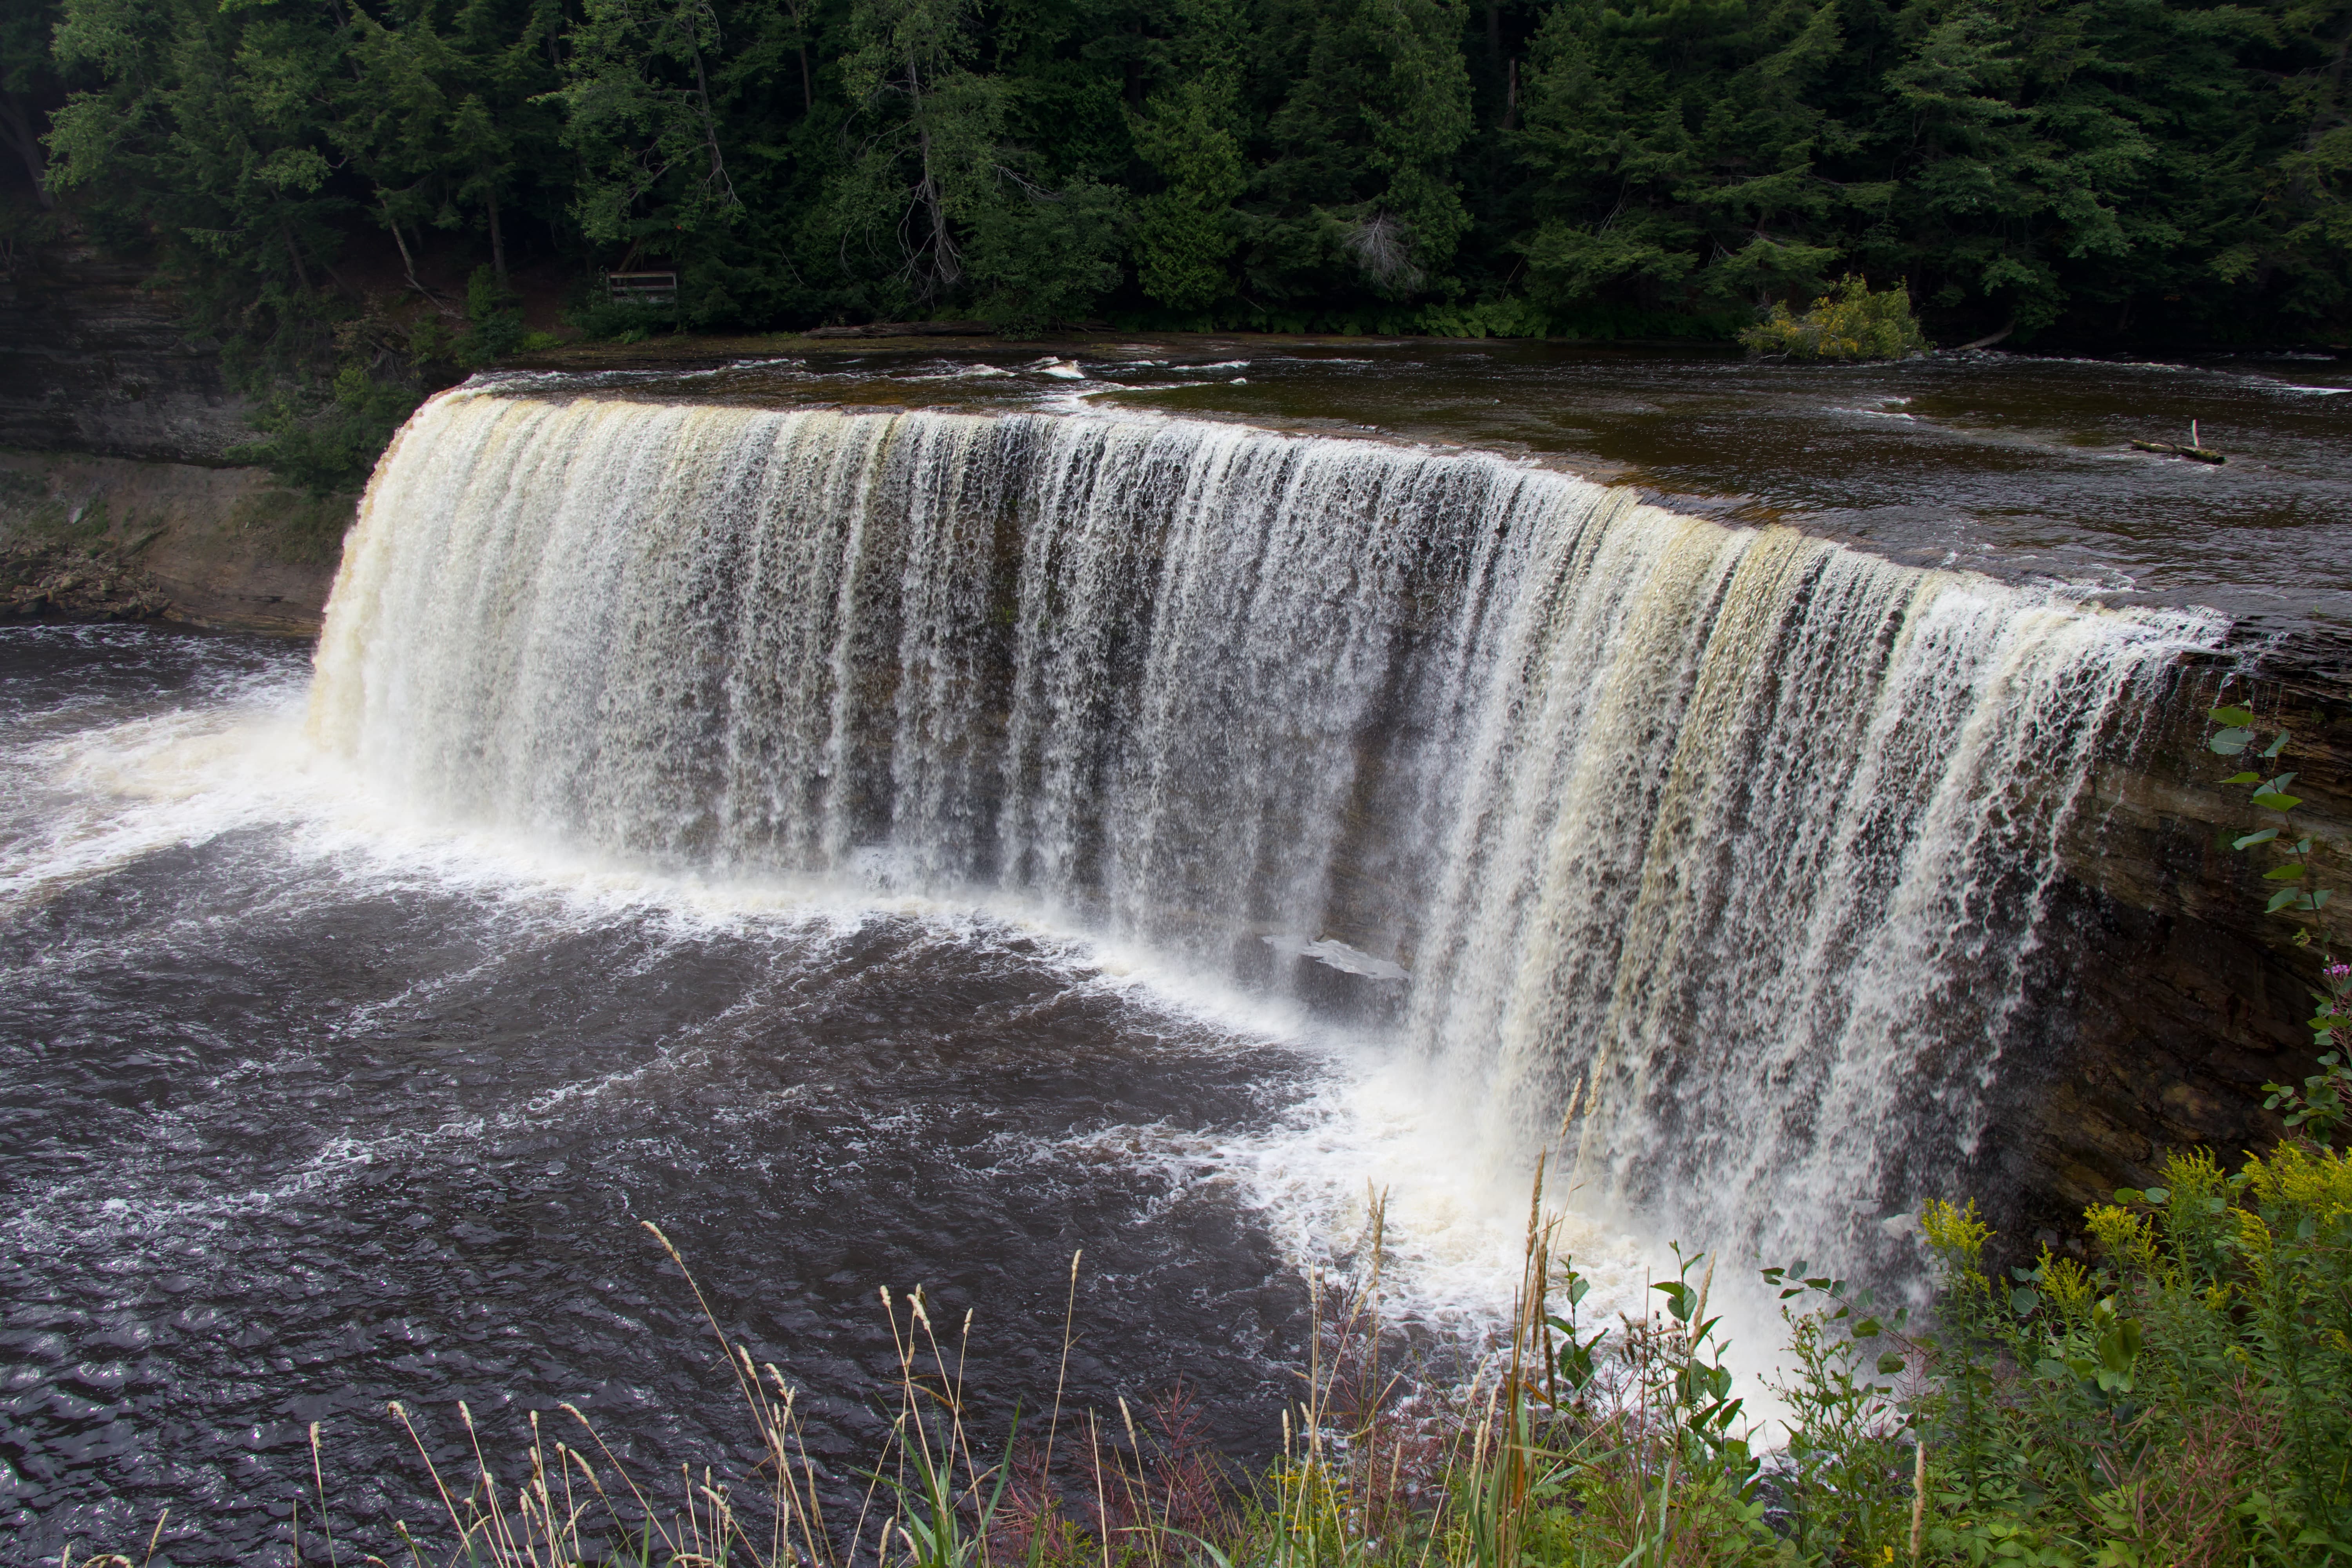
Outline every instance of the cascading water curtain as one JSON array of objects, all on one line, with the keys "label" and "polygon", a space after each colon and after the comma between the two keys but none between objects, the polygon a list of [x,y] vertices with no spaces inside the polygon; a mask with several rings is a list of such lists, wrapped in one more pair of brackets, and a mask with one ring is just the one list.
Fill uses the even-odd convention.
[{"label": "cascading water curtain", "polygon": [[1571,478],[1487,458],[1146,417],[790,412],[463,390],[426,405],[382,464],[349,542],[320,650],[311,732],[381,785],[454,818],[718,876],[808,874],[1024,905],[1256,984],[1288,984],[1304,945],[1335,940],[1408,975],[1398,1029],[1476,1106],[1482,1153],[1503,1164],[1559,1136],[1590,1202],[1619,1202],[1717,1245],[1764,1248],[1845,1236],[1932,1191],[1969,1156],[2021,1001],[2061,837],[2094,760],[2162,668],[2220,628],[2189,616],[2093,610],[1972,576],[1912,570],[1783,530],[1741,531],[1671,514]]}]

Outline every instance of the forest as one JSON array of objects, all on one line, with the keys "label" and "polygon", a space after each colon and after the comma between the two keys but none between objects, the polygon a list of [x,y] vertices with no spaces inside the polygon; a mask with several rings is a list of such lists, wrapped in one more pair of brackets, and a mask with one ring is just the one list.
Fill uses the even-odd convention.
[{"label": "forest", "polygon": [[[480,363],[520,341],[516,289],[536,287],[590,334],[788,330],[831,322],[973,318],[1013,335],[1092,322],[1122,328],[1729,338],[1775,302],[1805,301],[1849,273],[1906,290],[1932,340],[1948,346],[2006,333],[2005,345],[2338,345],[2352,330],[2352,0],[8,0],[0,42],[6,237],[11,252],[62,232],[150,267],[246,376],[285,381],[356,366],[388,387],[420,364]],[[605,274],[675,270],[674,303],[612,303]]]}]

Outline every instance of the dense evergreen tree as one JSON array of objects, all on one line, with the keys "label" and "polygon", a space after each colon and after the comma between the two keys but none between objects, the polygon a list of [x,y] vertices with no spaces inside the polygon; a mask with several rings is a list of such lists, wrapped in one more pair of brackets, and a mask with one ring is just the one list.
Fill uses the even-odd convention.
[{"label": "dense evergreen tree", "polygon": [[[571,279],[573,318],[597,330],[773,326],[974,313],[1014,331],[1101,317],[1141,325],[1733,334],[1777,302],[1803,301],[1848,273],[1906,286],[1931,331],[1947,342],[2007,331],[2016,341],[2341,341],[2352,328],[2352,0],[12,0],[0,29],[0,120],[12,235],[47,205],[102,245],[147,257],[255,375],[297,375],[338,363],[420,386],[516,340],[512,276]],[[641,267],[681,273],[675,307],[607,306],[596,277]]]}]

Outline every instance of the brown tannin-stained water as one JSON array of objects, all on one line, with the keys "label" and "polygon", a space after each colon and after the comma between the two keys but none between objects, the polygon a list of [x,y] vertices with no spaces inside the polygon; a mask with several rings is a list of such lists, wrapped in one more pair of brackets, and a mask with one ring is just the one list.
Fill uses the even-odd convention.
[{"label": "brown tannin-stained water", "polygon": [[[1367,1183],[1391,1189],[1398,1313],[1467,1336],[1508,1305],[1534,1150],[1580,1184],[1569,1242],[1621,1305],[1669,1237],[1775,1262],[1790,1246],[1887,1260],[1887,1220],[1977,1172],[2006,1042],[2028,1012],[2058,822],[2099,748],[2129,742],[2160,674],[2179,653],[2279,635],[2324,651],[2352,612],[2352,382],[2332,363],[2105,365],[1983,355],[1853,369],[1748,366],[1719,356],[1412,344],[1202,352],[1147,342],[1063,353],[862,353],[708,371],[496,377],[424,409],[379,474],[318,650],[141,627],[0,629],[0,1337],[10,1562],[139,1541],[167,1505],[169,1562],[242,1562],[283,1546],[318,1420],[341,1531],[382,1552],[392,1519],[432,1519],[425,1479],[382,1413],[397,1397],[454,1444],[458,1398],[508,1442],[528,1409],[579,1403],[653,1470],[744,1449],[747,1434],[686,1289],[636,1226],[656,1221],[693,1263],[729,1331],[803,1384],[814,1447],[845,1489],[878,1447],[894,1364],[876,1289],[927,1287],[940,1321],[975,1312],[970,1378],[1000,1414],[1051,1397],[1071,1251],[1084,1247],[1071,1402],[1192,1389],[1232,1452],[1263,1453],[1305,1334],[1304,1268],[1355,1244]],[[2127,453],[2198,418],[2219,470]]]}]

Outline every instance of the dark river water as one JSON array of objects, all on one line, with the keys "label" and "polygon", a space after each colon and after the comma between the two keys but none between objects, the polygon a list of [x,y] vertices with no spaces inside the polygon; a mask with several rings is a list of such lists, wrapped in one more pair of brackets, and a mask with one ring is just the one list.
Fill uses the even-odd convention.
[{"label": "dark river water", "polygon": [[[1418,1153],[1398,1092],[1339,1071],[1333,1039],[1296,1019],[1151,972],[1150,963],[970,910],[790,889],[696,886],[538,859],[357,804],[307,771],[299,733],[307,646],[140,627],[0,627],[0,1457],[8,1563],[143,1541],[165,1507],[168,1562],[281,1561],[316,1420],[343,1538],[383,1552],[393,1519],[434,1520],[425,1473],[383,1412],[393,1397],[423,1413],[456,1458],[461,1398],[500,1440],[518,1438],[520,1411],[574,1402],[649,1472],[744,1451],[753,1439],[688,1290],[638,1224],[657,1222],[688,1258],[731,1334],[801,1383],[811,1450],[848,1490],[887,1430],[897,1364],[877,1289],[924,1287],[940,1322],[973,1310],[969,1381],[987,1408],[1047,1400],[1056,1381],[1072,1254],[1082,1248],[1068,1401],[1078,1409],[1192,1390],[1225,1448],[1265,1451],[1307,1321],[1302,1261],[1351,1239],[1343,1210]],[[1488,1308],[1511,1227],[1474,1212],[1429,1261],[1432,1310]],[[1442,1172],[1423,1183],[1450,1224]]]},{"label": "dark river water", "polygon": [[[1264,1454],[1307,1332],[1305,1268],[1353,1246],[1368,1183],[1394,1191],[1402,1306],[1465,1332],[1508,1303],[1526,1198],[1473,1184],[1412,1074],[1346,1029],[1012,912],[824,887],[668,879],[417,817],[325,765],[302,739],[308,647],[163,629],[11,626],[0,629],[0,1543],[8,1563],[140,1545],[168,1507],[161,1563],[283,1561],[316,1420],[340,1531],[387,1556],[392,1519],[431,1520],[425,1474],[383,1411],[401,1398],[455,1455],[460,1398],[507,1444],[529,1410],[575,1402],[651,1470],[744,1451],[750,1436],[686,1287],[638,1225],[656,1221],[685,1253],[729,1331],[802,1383],[812,1448],[845,1486],[880,1443],[896,1366],[876,1290],[925,1286],[942,1321],[973,1310],[970,1380],[996,1411],[1051,1395],[1073,1251],[1083,1248],[1068,1382],[1075,1407],[1192,1388],[1229,1452]],[[751,402],[1137,409],[1489,449],[1643,487],[1671,506],[1734,521],[1792,521],[1915,563],[1969,566],[2109,603],[2210,605],[2252,634],[2336,648],[2352,613],[2352,383],[2339,363],[2258,360],[2157,367],[1973,355],[1871,369],[1756,368],[1717,355],[1391,344],[1288,348],[1187,342],[972,352],[857,352],[707,370],[592,374],[604,386]],[[1637,1299],[1647,1248],[1598,1224],[1570,1239],[1603,1277],[1602,1303]],[[2135,455],[2129,437],[2185,439],[2192,416],[2222,468]]]}]

